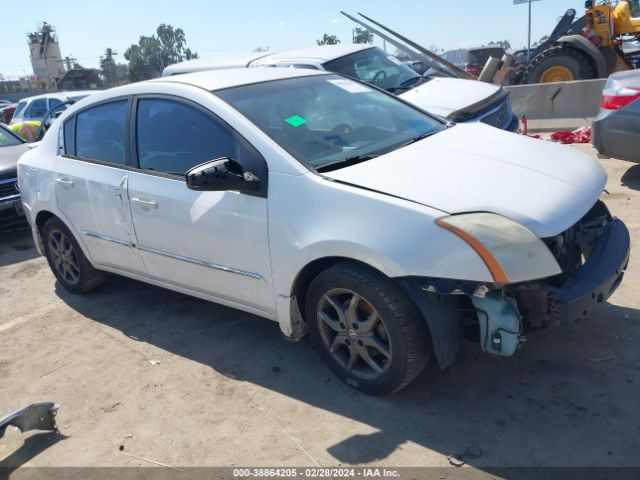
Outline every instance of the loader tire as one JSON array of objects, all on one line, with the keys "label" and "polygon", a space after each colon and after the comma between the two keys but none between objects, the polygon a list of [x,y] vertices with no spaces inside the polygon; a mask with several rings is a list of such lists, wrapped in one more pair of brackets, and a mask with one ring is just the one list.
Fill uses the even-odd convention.
[{"label": "loader tire", "polygon": [[528,84],[557,82],[562,81],[584,80],[597,78],[596,70],[592,61],[588,54],[574,47],[567,45],[558,45],[547,49],[535,57],[530,63],[525,73],[524,79],[524,83]]}]

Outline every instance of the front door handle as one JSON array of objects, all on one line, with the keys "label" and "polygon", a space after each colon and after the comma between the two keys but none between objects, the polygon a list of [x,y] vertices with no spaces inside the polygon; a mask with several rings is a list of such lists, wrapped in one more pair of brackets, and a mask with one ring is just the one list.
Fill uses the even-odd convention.
[{"label": "front door handle", "polygon": [[56,182],[63,185],[68,187],[72,187],[73,185],[73,181],[66,177],[58,177],[57,179],[56,177]]},{"label": "front door handle", "polygon": [[157,202],[152,201],[148,200],[144,200],[136,197],[132,197],[131,200],[133,202],[138,203],[147,207],[153,208],[154,209],[158,209],[158,205]]}]

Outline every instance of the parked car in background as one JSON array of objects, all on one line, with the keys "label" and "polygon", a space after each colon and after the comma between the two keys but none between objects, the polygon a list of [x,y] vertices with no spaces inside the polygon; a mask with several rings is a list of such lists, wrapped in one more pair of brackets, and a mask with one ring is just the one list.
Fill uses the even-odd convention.
[{"label": "parked car in background", "polygon": [[10,123],[12,124],[24,121],[41,121],[47,112],[56,106],[70,99],[77,100],[85,97],[95,91],[88,90],[86,91],[60,92],[43,94],[22,99],[18,102],[12,119]]},{"label": "parked car in background", "polygon": [[7,106],[13,103],[13,102],[6,100],[0,100],[0,108],[6,107]]},{"label": "parked car in background", "polygon": [[501,59],[506,53],[503,47],[479,47],[471,49],[457,49],[448,51],[442,54],[443,58],[469,73],[478,76],[486,64],[490,57]]},{"label": "parked car in background", "polygon": [[[51,124],[60,113],[70,105],[95,92],[91,90],[86,91],[66,92],[63,94],[49,94],[40,98],[36,98],[32,97],[24,100],[26,107],[21,111],[26,112],[22,119],[14,117],[10,123],[8,128],[15,134],[19,136],[27,142],[32,143],[41,140],[44,135]],[[33,105],[37,105],[37,102],[43,102],[51,107],[40,117],[40,110],[33,110]],[[31,119],[23,118],[32,115],[36,115],[37,112],[37,119]]]},{"label": "parked car in background", "polygon": [[640,162],[640,70],[631,70],[612,74],[609,78],[602,93],[601,108],[599,114],[592,126],[592,142],[601,156],[617,158],[636,162]]},{"label": "parked car in background", "polygon": [[17,105],[16,103],[13,103],[3,107],[0,107],[0,123],[2,123],[9,124],[10,123],[14,113]]},{"label": "parked car in background", "polygon": [[27,145],[22,140],[7,129],[4,125],[0,125],[0,231],[10,230],[25,225],[25,220],[19,191],[17,187],[18,183],[17,176],[17,164],[21,155],[28,150]]},{"label": "parked car in background", "polygon": [[[499,86],[486,83],[447,77],[424,77],[381,49],[370,45],[354,44],[352,45],[340,45],[318,46],[304,49],[290,50],[267,54],[244,65],[247,56],[242,56],[241,61],[236,62],[238,67],[292,67],[334,72],[361,80],[400,96],[404,100],[412,103],[428,111],[457,122],[482,122],[501,129],[516,131],[519,126],[518,118],[513,114],[507,91]],[[221,65],[233,63],[225,56],[222,60],[218,59],[205,60],[201,59],[183,62],[167,67],[163,72],[163,77],[205,70],[208,61],[213,69],[219,69]]]},{"label": "parked car in background", "polygon": [[313,69],[247,68],[204,72],[137,83],[104,91],[65,110],[38,147],[25,153],[19,161],[20,190],[38,250],[45,255],[59,284],[73,293],[83,293],[97,287],[109,271],[246,311],[278,322],[284,335],[298,341],[308,332],[330,368],[346,383],[369,394],[397,391],[413,380],[433,357],[442,369],[452,363],[466,330],[475,335],[483,352],[508,357],[516,352],[525,328],[543,326],[553,320],[582,318],[607,299],[621,282],[629,255],[630,235],[623,222],[612,217],[599,198],[607,178],[598,162],[568,147],[511,134],[479,123],[454,125],[365,82]]}]

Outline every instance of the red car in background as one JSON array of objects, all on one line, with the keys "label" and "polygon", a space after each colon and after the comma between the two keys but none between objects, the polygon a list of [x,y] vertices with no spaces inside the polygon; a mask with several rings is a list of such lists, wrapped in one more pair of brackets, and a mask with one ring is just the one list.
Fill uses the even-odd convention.
[{"label": "red car in background", "polygon": [[6,106],[0,106],[0,123],[2,123],[9,124],[12,118],[15,111],[17,104],[13,103]]}]

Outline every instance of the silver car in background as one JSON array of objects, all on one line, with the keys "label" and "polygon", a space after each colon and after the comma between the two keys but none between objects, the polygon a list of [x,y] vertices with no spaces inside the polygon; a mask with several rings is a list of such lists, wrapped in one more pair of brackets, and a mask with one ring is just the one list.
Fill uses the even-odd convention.
[{"label": "silver car in background", "polygon": [[640,163],[640,71],[635,70],[613,73],[609,78],[603,92],[600,112],[592,127],[592,142],[602,157],[611,157]]}]

